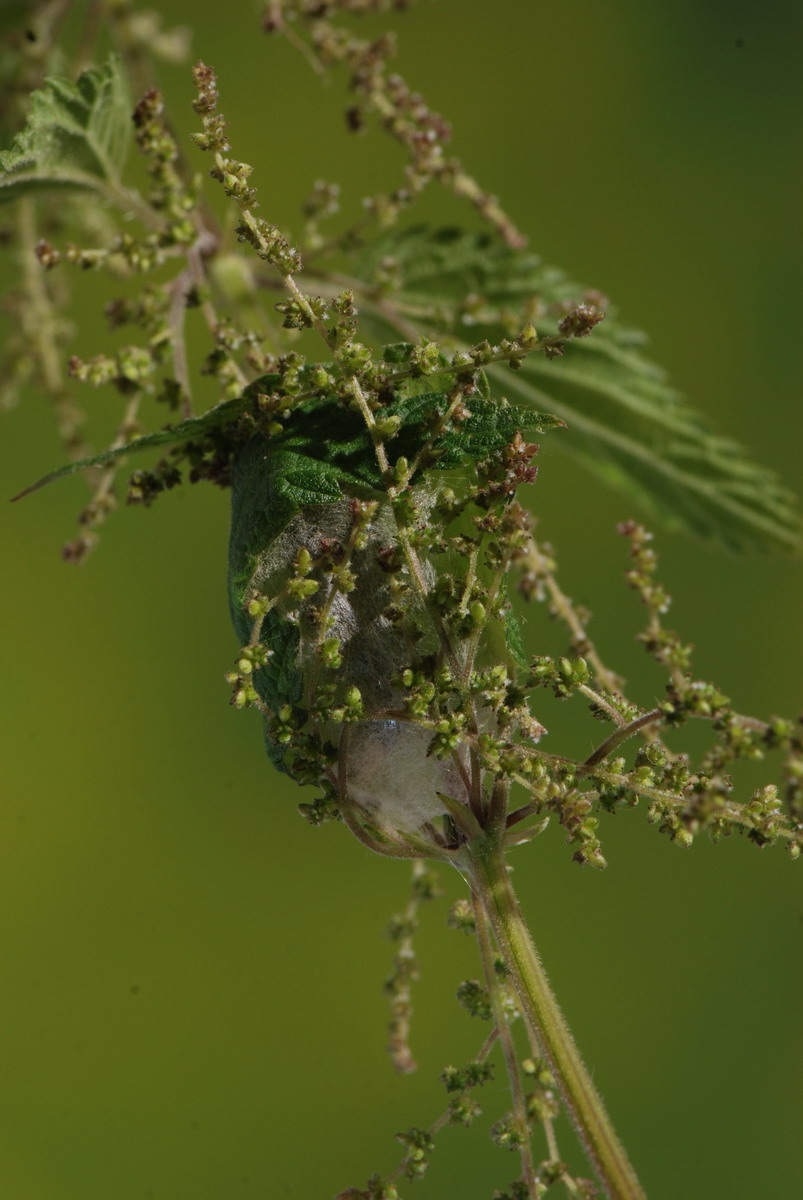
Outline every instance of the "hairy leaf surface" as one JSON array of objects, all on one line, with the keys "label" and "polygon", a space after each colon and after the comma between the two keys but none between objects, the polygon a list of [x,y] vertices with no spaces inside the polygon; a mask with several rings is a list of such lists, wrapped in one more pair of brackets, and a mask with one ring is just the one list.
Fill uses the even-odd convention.
[{"label": "hairy leaf surface", "polygon": [[25,126],[15,139],[10,149],[0,152],[0,202],[9,201],[33,192],[56,188],[91,189],[119,181],[131,139],[131,105],[119,61],[112,56],[104,66],[85,70],[76,82],[60,77],[51,77],[30,97],[30,108]]}]

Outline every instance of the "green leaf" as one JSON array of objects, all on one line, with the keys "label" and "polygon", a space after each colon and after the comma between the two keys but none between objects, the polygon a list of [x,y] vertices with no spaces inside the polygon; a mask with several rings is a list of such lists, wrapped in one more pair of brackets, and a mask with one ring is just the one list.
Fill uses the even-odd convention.
[{"label": "green leaf", "polygon": [[[285,424],[285,431],[272,441],[275,451],[292,452],[308,463],[312,463],[321,481],[339,480],[348,489],[383,491],[384,484],[377,462],[375,449],[360,413],[353,409],[346,409],[336,398],[324,401],[313,399],[293,410]],[[518,430],[541,432],[562,425],[560,418],[476,395],[468,401],[469,417],[433,439],[434,469],[454,469],[468,462],[486,458],[506,446]],[[447,411],[448,399],[444,391],[428,390],[401,395],[381,411],[382,417],[399,416],[402,422],[400,431],[387,446],[391,461],[403,456],[411,461],[430,437],[433,423]],[[306,486],[312,477],[305,473],[300,487]],[[427,382],[430,388],[438,380],[430,378]]]},{"label": "green leaf", "polygon": [[250,397],[245,395],[222,403],[209,410],[200,417],[188,419],[176,425],[138,437],[122,446],[106,450],[88,458],[68,463],[44,476],[11,499],[18,501],[49,483],[87,469],[110,464],[128,456],[158,446],[184,443],[206,435],[237,419],[247,406]]},{"label": "green leaf", "polygon": [[505,642],[508,650],[516,665],[523,670],[529,666],[529,660],[526,651],[520,622],[516,613],[510,606],[505,612],[504,619]]},{"label": "green leaf", "polygon": [[34,192],[54,188],[103,189],[103,184],[117,184],[127,155],[131,136],[131,106],[119,60],[112,56],[103,67],[92,67],[82,73],[76,83],[61,77],[51,77],[32,95],[26,125],[16,137],[10,149],[0,152],[0,203]]},{"label": "green leaf", "polygon": [[[271,712],[276,713],[285,703],[294,704],[300,700],[303,689],[303,677],[298,664],[299,645],[300,640],[297,626],[282,618],[275,610],[268,613],[263,624],[261,640],[272,652],[266,665],[258,669],[254,677],[254,683],[260,696]],[[285,763],[287,747],[274,741],[266,732],[264,741],[267,754],[274,766],[282,772],[290,773]],[[235,622],[241,643],[247,643],[250,636],[250,624],[247,620],[243,623]]]},{"label": "green leaf", "polygon": [[[496,365],[487,369],[496,386],[522,405],[547,408],[565,421],[569,432],[556,442],[609,483],[624,489],[669,524],[738,549],[797,549],[801,541],[794,497],[780,485],[774,472],[756,464],[733,441],[715,434],[702,417],[682,402],[667,383],[665,374],[642,353],[644,337],[611,315],[587,338],[567,341],[565,358],[550,361],[534,354],[516,374]],[[412,323],[430,338],[450,334],[461,344],[499,339],[532,318],[541,335],[555,335],[564,312],[589,298],[586,290],[530,253],[517,253],[492,238],[450,230],[430,231],[422,228],[385,234],[365,250],[358,274],[370,282],[380,263],[386,273],[389,259],[395,261],[402,282],[382,310],[396,309],[408,329]],[[393,334],[386,315],[367,313],[374,330],[383,341]]]},{"label": "green leaf", "polygon": [[503,405],[498,401],[484,400],[474,397],[469,402],[471,416],[457,428],[446,433],[435,444],[441,455],[436,465],[440,468],[456,468],[468,460],[478,461],[501,449],[510,442],[517,431],[540,433],[564,426],[564,421],[554,414],[537,412],[522,406]]},{"label": "green leaf", "polygon": [[[244,601],[259,559],[283,532],[294,515],[305,507],[329,504],[343,498],[341,483],[335,471],[286,444],[293,439],[287,438],[284,446],[256,435],[242,445],[233,462],[231,523],[229,546],[229,602],[232,621],[240,643],[248,644],[252,621],[244,609]],[[262,628],[261,640],[272,651],[267,663],[255,673],[254,683],[261,697],[273,713],[286,703],[294,704],[301,696],[303,679],[298,661],[299,637],[298,627],[274,610],[268,613]],[[285,748],[266,736],[266,749],[275,766],[284,771]]]},{"label": "green leaf", "polygon": [[667,524],[719,542],[734,550],[779,548],[788,551],[799,547],[799,526],[793,509],[794,497],[780,486],[774,473],[752,462],[736,443],[714,434],[694,411],[678,403],[673,393],[638,370],[636,363],[620,371],[605,346],[596,354],[578,346],[566,362],[556,363],[534,358],[512,379],[496,367],[497,382],[524,403],[548,404],[566,420],[570,434],[559,442],[605,480],[627,492]]},{"label": "green leaf", "polygon": [[[294,511],[308,503],[323,503],[342,494],[340,483],[357,490],[377,490],[383,487],[373,444],[360,413],[346,408],[335,398],[310,397],[285,416],[283,432],[270,440],[274,452],[286,455],[277,486]],[[470,417],[457,428],[442,434],[434,445],[440,456],[435,466],[445,470],[489,455],[506,445],[518,429],[541,432],[563,425],[561,418],[489,399],[490,391],[481,377],[478,395],[470,400]],[[266,375],[251,383],[241,396],[219,404],[202,415],[131,440],[125,444],[64,465],[45,475],[12,498],[17,501],[50,483],[90,468],[105,466],[150,448],[194,441],[237,421],[261,393],[271,393],[282,382],[277,375]],[[400,415],[402,422],[400,433],[392,443],[395,458],[404,455],[412,459],[428,436],[432,420],[446,411],[446,392],[430,390],[440,381],[448,388],[453,378],[434,377],[403,381],[396,400],[382,411],[384,416]],[[313,376],[318,368],[314,363],[303,369],[302,381]],[[413,348],[404,343],[405,353]]]}]

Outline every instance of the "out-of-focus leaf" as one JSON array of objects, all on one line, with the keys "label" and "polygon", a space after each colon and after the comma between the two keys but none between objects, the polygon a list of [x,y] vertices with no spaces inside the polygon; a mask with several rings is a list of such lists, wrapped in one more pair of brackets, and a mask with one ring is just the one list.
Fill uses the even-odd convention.
[{"label": "out-of-focus leaf", "polygon": [[25,125],[8,150],[0,152],[0,202],[9,201],[30,193],[53,188],[92,189],[119,182],[131,139],[131,107],[123,74],[117,57],[111,57],[104,66],[88,68],[75,83],[60,77],[49,78],[30,98],[30,108]]},{"label": "out-of-focus leaf", "polygon": [[[626,490],[670,524],[736,548],[799,548],[800,528],[793,497],[769,470],[754,463],[739,445],[714,433],[702,417],[680,401],[661,370],[641,352],[645,338],[610,314],[590,337],[567,341],[565,357],[553,361],[533,354],[516,375],[500,366],[487,369],[496,386],[521,404],[550,410],[565,421],[569,430],[556,444],[579,457],[607,481]],[[495,343],[531,319],[541,335],[557,335],[559,322],[570,308],[592,299],[584,289],[534,255],[514,251],[492,238],[450,230],[417,229],[384,234],[366,248],[359,269],[360,278],[394,277],[394,289],[383,308],[367,314],[375,332],[384,341],[391,335],[388,310],[396,310],[405,325],[435,339],[449,333],[462,345],[488,338]]]},{"label": "out-of-focus leaf", "polygon": [[606,480],[632,495],[670,526],[685,529],[701,537],[714,539],[734,550],[779,548],[788,551],[799,547],[799,526],[793,507],[795,498],[781,486],[773,472],[753,462],[735,442],[713,433],[698,414],[678,402],[671,390],[638,371],[638,363],[622,368],[613,363],[609,351],[571,345],[572,355],[557,363],[533,358],[512,378],[493,368],[498,384],[520,401],[539,405],[547,403],[566,420],[570,432],[560,443]]}]

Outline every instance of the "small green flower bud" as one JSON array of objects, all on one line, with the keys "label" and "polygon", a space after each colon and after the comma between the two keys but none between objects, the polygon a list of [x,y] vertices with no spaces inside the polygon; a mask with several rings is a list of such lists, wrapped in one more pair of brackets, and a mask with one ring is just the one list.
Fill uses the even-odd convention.
[{"label": "small green flower bud", "polygon": [[460,899],[454,904],[447,917],[447,923],[449,927],[463,932],[467,934],[472,933],[475,929],[475,922],[473,910],[470,902],[465,899]]},{"label": "small green flower bud", "polygon": [[491,1138],[495,1145],[501,1148],[512,1150],[516,1150],[524,1144],[524,1135],[518,1123],[512,1115],[507,1116],[493,1125],[490,1132]]},{"label": "small green flower bud", "polygon": [[288,581],[287,588],[288,592],[299,599],[305,599],[315,594],[319,589],[319,583],[311,579],[300,579],[296,578]]},{"label": "small green flower bud", "polygon": [[374,429],[374,434],[377,439],[383,441],[392,439],[400,430],[402,423],[402,418],[397,415],[391,415],[376,422]]},{"label": "small green flower bud", "polygon": [[457,990],[457,999],[466,1009],[470,1015],[485,1020],[490,1020],[492,1016],[492,1008],[488,991],[475,980],[466,980],[461,983]]},{"label": "small green flower bud", "polygon": [[481,1114],[481,1108],[474,1098],[465,1094],[451,1100],[449,1107],[449,1124],[467,1126],[471,1124],[474,1119]]},{"label": "small green flower bud", "polygon": [[466,1087],[466,1082],[464,1073],[451,1066],[447,1066],[441,1074],[440,1078],[446,1089],[447,1093],[462,1092]]},{"label": "small green flower bud", "polygon": [[310,374],[311,380],[315,387],[321,389],[331,387],[333,383],[332,376],[328,373],[322,365],[316,365]]},{"label": "small green flower bud", "polygon": [[320,649],[321,656],[325,665],[329,668],[335,670],[339,668],[342,664],[342,657],[340,653],[340,640],[336,637],[326,638],[321,644]]},{"label": "small green flower bud", "polygon": [[479,601],[473,601],[469,607],[469,614],[474,625],[478,626],[482,625],[486,618],[487,613],[484,605]]}]

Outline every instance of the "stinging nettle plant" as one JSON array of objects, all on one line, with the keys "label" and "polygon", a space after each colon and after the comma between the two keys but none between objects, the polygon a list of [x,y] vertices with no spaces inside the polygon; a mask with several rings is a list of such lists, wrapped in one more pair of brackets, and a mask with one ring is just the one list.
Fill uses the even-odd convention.
[{"label": "stinging nettle plant", "polygon": [[[468,1065],[444,1069],[445,1111],[433,1125],[404,1131],[399,1165],[339,1194],[339,1200],[393,1200],[425,1173],[440,1128],[474,1121],[484,1085],[501,1066],[509,1081],[510,1109],[493,1124],[492,1140],[518,1155],[518,1175],[495,1200],[522,1200],[549,1194],[635,1198],[645,1195],[558,1007],[511,886],[508,855],[552,825],[560,825],[575,863],[602,869],[604,815],[635,806],[678,846],[741,832],[759,847],[780,843],[797,859],[803,839],[803,738],[793,721],[746,717],[712,684],[695,677],[690,648],[663,623],[670,599],[658,579],[650,534],[633,520],[620,525],[631,556],[626,578],[647,611],[641,641],[667,675],[663,700],[646,709],[631,700],[588,636],[586,614],[561,590],[552,549],[537,539],[531,509],[539,436],[553,437],[681,527],[736,548],[795,548],[799,533],[790,498],[772,477],[680,403],[600,294],[579,287],[533,255],[497,201],[449,154],[449,126],[392,68],[393,37],[366,38],[351,16],[406,7],[381,0],[270,0],[261,15],[264,32],[288,37],[320,74],[346,73],[354,99],[345,117],[352,131],[378,125],[402,144],[408,159],[400,185],[369,199],[355,221],[341,223],[337,185],[315,182],[298,237],[287,238],[259,205],[260,164],[240,162],[210,65],[193,67],[196,131],[187,145],[177,138],[155,82],[158,59],[181,59],[187,38],[124,0],[85,6],[22,1],[13,7],[2,81],[5,134],[0,199],[13,207],[16,324],[3,368],[6,396],[26,384],[48,396],[69,461],[21,494],[81,470],[93,489],[64,558],[83,562],[114,506],[120,469],[138,452],[157,451],[127,478],[126,502],[148,506],[187,479],[232,489],[228,595],[239,648],[227,677],[234,707],[258,710],[273,766],[315,792],[298,807],[312,825],[340,819],[372,851],[412,861],[412,899],[388,931],[398,947],[390,980],[390,1054],[401,1072],[415,1068],[408,1038],[419,906],[439,891],[431,863],[451,863],[467,885],[448,922],[477,939],[480,978],[460,984],[458,1001],[490,1030]],[[69,355],[71,272],[103,271],[120,294],[108,303],[109,346],[91,359]],[[548,695],[588,708],[601,725],[596,750],[575,758],[554,752],[542,721]],[[91,456],[81,436],[80,385],[117,390],[123,411],[112,445]],[[436,183],[481,214],[485,232],[430,228],[415,222],[415,201]],[[526,655],[516,613],[526,604],[543,604],[566,631],[566,656]],[[735,763],[772,753],[780,758],[779,780],[740,797],[729,774]],[[588,1158],[588,1179],[573,1174],[558,1150],[554,1120],[564,1109]],[[710,745],[695,761],[675,748],[674,729],[704,721]],[[148,432],[140,412],[155,399],[165,414]]]}]

